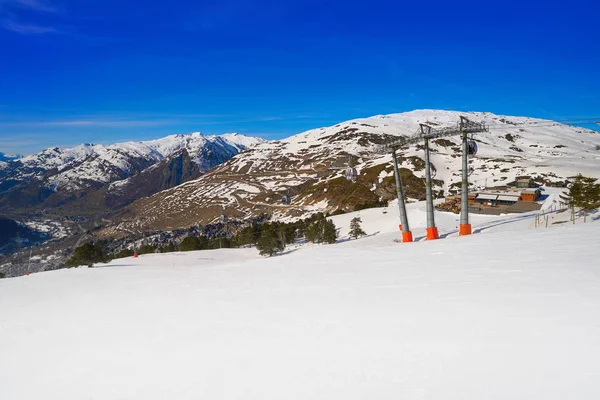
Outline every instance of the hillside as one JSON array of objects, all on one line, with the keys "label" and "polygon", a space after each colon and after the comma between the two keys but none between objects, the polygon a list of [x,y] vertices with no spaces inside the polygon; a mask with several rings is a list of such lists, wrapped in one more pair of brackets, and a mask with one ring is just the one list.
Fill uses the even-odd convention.
[{"label": "hillside", "polygon": [[[298,244],[281,257],[261,258],[254,248],[149,255],[115,260],[111,264],[50,272],[0,280],[0,304],[10,305],[2,310],[0,350],[0,397],[10,399],[145,399],[195,399],[202,397],[225,399],[366,399],[499,399],[596,400],[600,395],[597,373],[600,369],[600,279],[597,266],[597,240],[600,230],[597,214],[586,224],[557,224],[531,230],[532,218],[476,216],[473,236],[399,244],[400,233],[389,223],[398,217],[382,214],[379,208],[333,217],[343,235],[335,245]],[[347,220],[360,213],[368,236],[357,240],[347,240]],[[410,220],[420,220],[423,203],[409,204]],[[450,229],[454,215],[441,213],[440,223]]]},{"label": "hillside", "polygon": [[[219,166],[200,178],[138,201],[113,219],[113,225],[120,228],[169,229],[210,222],[222,215],[243,218],[265,213],[281,219],[300,217],[316,211],[333,212],[337,210],[351,211],[355,209],[388,201],[396,196],[390,155],[381,151],[381,145],[398,137],[414,135],[420,122],[438,127],[455,124],[461,115],[489,125],[489,131],[474,137],[479,145],[479,153],[470,160],[470,181],[473,186],[495,185],[510,182],[518,176],[531,176],[542,184],[562,186],[569,177],[579,173],[600,178],[600,152],[595,147],[600,144],[600,133],[551,121],[522,117],[501,116],[488,113],[464,113],[434,110],[418,110],[410,112],[352,120],[329,127],[311,130],[283,140],[263,143]],[[460,181],[460,139],[452,137],[432,141],[432,162],[435,168],[434,187],[438,196],[455,191]],[[424,174],[422,145],[414,145],[399,152],[407,196],[415,201],[424,198]],[[357,181],[353,183],[343,178],[345,171],[351,165],[358,171]],[[281,204],[285,194],[291,197],[291,205]],[[116,234],[115,230],[111,228],[104,230],[105,235]]]}]

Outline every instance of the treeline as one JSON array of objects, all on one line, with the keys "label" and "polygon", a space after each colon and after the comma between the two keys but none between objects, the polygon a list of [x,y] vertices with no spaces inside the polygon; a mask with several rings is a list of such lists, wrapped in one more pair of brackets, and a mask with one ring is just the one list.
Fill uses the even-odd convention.
[{"label": "treeline", "polygon": [[[186,237],[178,243],[172,241],[164,245],[145,244],[135,250],[131,248],[110,252],[111,243],[107,241],[99,241],[95,243],[87,243],[75,249],[65,265],[69,267],[107,262],[114,259],[134,256],[134,252],[140,255],[152,253],[164,253],[180,251],[206,250],[222,248],[235,248],[247,246],[255,246],[261,255],[271,256],[284,251],[286,246],[300,240],[315,243],[335,243],[338,233],[335,224],[322,213],[318,213],[308,218],[291,223],[277,222],[269,222],[257,223],[242,229],[236,234],[230,237],[223,235],[210,238],[199,235]],[[359,235],[365,233],[360,231]]]}]

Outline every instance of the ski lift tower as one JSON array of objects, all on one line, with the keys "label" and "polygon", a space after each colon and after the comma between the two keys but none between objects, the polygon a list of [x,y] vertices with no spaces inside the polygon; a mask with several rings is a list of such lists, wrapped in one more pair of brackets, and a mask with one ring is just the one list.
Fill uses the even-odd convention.
[{"label": "ski lift tower", "polygon": [[488,131],[487,126],[483,123],[475,123],[462,116],[461,115],[459,125],[462,141],[462,177],[461,200],[461,210],[459,236],[470,235],[471,233],[471,224],[469,223],[468,208],[468,156],[477,154],[477,145],[473,138],[474,134]]},{"label": "ski lift tower", "polygon": [[401,147],[409,143],[407,138],[403,138],[395,142],[389,144],[384,148],[387,150],[391,150],[394,170],[396,187],[399,211],[400,221],[399,227],[402,232],[402,242],[413,242],[412,232],[410,230],[406,210],[403,187],[398,164],[396,151]]},{"label": "ski lift tower", "polygon": [[421,124],[418,132],[413,136],[403,138],[386,146],[392,153],[393,158],[401,223],[400,227],[403,234],[403,242],[412,240],[412,235],[409,229],[404,198],[402,183],[397,163],[396,150],[402,146],[424,142],[425,158],[426,198],[427,220],[427,240],[434,240],[439,238],[437,227],[435,226],[433,200],[429,145],[429,140],[445,137],[460,135],[463,141],[462,146],[463,153],[462,162],[462,186],[461,201],[460,236],[471,234],[471,228],[468,217],[468,156],[476,154],[477,146],[473,139],[473,134],[488,131],[487,126],[483,123],[475,123],[461,115],[459,123],[455,126],[436,128],[426,124]]},{"label": "ski lift tower", "polygon": [[425,155],[426,189],[427,225],[427,240],[434,240],[439,238],[439,234],[435,225],[430,165],[429,148],[429,139],[460,135],[462,140],[462,169],[461,210],[459,236],[462,236],[471,234],[471,227],[468,216],[468,158],[469,154],[474,155],[477,150],[477,146],[473,139],[474,133],[486,132],[488,129],[484,123],[475,123],[460,115],[460,121],[457,126],[441,128],[434,128],[425,124],[420,124],[420,130],[421,136],[424,141]]}]

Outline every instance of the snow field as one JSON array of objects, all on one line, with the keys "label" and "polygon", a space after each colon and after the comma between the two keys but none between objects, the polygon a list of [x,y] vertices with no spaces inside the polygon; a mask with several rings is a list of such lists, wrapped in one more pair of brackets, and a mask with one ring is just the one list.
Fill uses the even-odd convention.
[{"label": "snow field", "polygon": [[[391,206],[385,215],[378,209],[360,211],[369,237],[330,245],[305,245],[273,258],[261,258],[253,248],[150,255],[116,260],[104,267],[63,270],[0,281],[0,398],[13,399],[284,399],[399,399],[566,399],[597,399],[600,395],[600,265],[597,257],[600,222],[560,225],[547,229],[530,229],[514,216],[488,217],[481,225],[504,221],[511,231],[487,231],[467,237],[407,244],[393,242],[399,235]],[[417,221],[422,203],[409,206],[410,219]],[[340,229],[355,213],[333,217]]]}]

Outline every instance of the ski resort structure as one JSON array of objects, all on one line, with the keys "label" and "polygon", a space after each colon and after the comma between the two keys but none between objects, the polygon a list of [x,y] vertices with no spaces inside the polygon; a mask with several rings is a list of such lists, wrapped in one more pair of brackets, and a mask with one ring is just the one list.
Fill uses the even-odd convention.
[{"label": "ski resort structure", "polygon": [[461,115],[459,123],[455,126],[440,128],[435,128],[427,124],[420,124],[419,132],[411,137],[398,140],[386,146],[392,153],[401,222],[400,227],[403,242],[411,242],[412,238],[406,213],[405,200],[401,178],[398,166],[396,152],[398,148],[424,141],[425,163],[427,218],[427,240],[434,240],[439,238],[439,233],[435,225],[432,186],[429,141],[435,139],[460,135],[462,142],[462,175],[461,208],[460,235],[471,235],[468,213],[468,155],[475,155],[477,151],[477,145],[473,138],[474,134],[489,131],[484,123],[476,123]]}]

